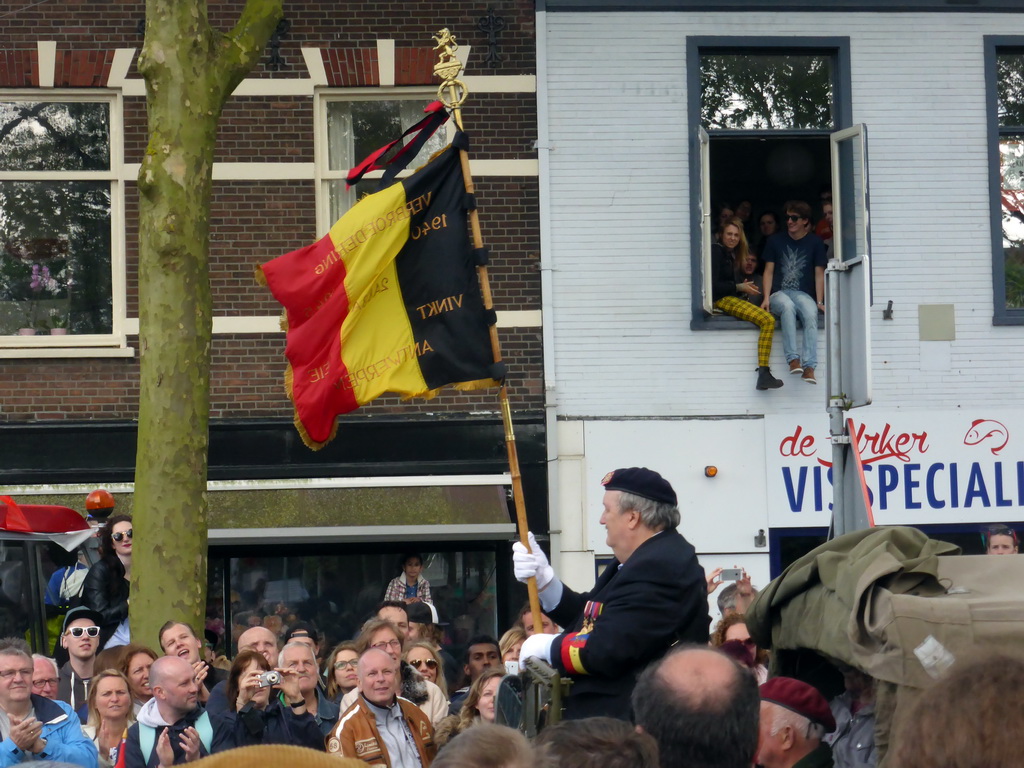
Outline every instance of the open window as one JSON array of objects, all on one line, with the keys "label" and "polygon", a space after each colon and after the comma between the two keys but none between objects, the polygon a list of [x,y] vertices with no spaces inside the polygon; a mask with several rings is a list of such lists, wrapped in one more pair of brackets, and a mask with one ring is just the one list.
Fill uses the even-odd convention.
[{"label": "open window", "polygon": [[813,209],[819,234],[830,228],[825,221],[825,203],[831,203],[833,183],[830,136],[840,126],[849,123],[849,53],[846,39],[763,38],[754,43],[725,38],[692,38],[688,48],[691,123],[696,129],[691,179],[696,216],[691,229],[694,276],[692,328],[725,328],[750,326],[728,317],[713,317],[710,274],[711,250],[723,218],[739,213],[750,250],[759,255],[769,235],[783,229],[782,210],[787,200],[805,200]]}]

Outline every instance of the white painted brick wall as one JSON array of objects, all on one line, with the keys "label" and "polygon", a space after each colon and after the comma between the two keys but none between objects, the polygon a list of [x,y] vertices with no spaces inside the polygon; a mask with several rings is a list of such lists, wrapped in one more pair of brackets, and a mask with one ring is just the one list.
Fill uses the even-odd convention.
[{"label": "white painted brick wall", "polygon": [[[754,391],[756,333],[690,331],[689,134],[686,106],[685,40],[689,36],[837,36],[850,38],[853,120],[868,124],[875,303],[872,313],[875,402],[886,407],[953,408],[982,401],[994,407],[1017,405],[1024,380],[1024,327],[993,327],[983,35],[1024,34],[1024,14],[847,14],[786,12],[777,14],[637,13],[545,14],[550,118],[554,316],[558,398],[561,416],[628,417],[792,412],[824,409],[824,386],[813,388],[787,375],[784,389],[767,393]],[[949,370],[922,371],[916,306],[922,303],[955,303],[957,339],[951,344]],[[778,374],[785,368],[778,332],[771,359]],[[892,299],[896,320],[882,321],[881,309]],[[826,355],[821,332],[819,361]]]}]

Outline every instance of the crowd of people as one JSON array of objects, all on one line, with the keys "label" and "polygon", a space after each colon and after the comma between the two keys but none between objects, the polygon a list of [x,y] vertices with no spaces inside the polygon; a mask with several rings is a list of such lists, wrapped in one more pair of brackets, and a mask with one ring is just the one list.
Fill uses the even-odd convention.
[{"label": "crowd of people", "polygon": [[[402,569],[356,636],[329,648],[315,625],[296,620],[281,637],[263,624],[248,627],[237,637],[237,653],[220,666],[209,663],[204,635],[185,622],[167,620],[150,647],[133,638],[122,645],[112,641],[126,626],[117,605],[131,567],[131,519],[110,517],[101,533],[102,577],[86,576],[109,611],[97,610],[93,601],[66,610],[58,638],[67,661],[31,654],[23,638],[0,639],[0,766],[45,761],[91,767],[166,768],[230,752],[239,755],[269,755],[246,748],[285,747],[325,753],[333,765],[383,765],[392,768],[504,768],[549,767],[636,768],[864,768],[875,765],[875,681],[858,668],[839,666],[845,690],[830,701],[807,681],[768,674],[768,650],[756,646],[744,616],[758,594],[745,571],[726,585],[721,568],[705,574],[690,543],[678,532],[680,517],[675,489],[656,472],[633,466],[605,475],[602,520],[614,559],[587,593],[578,593],[561,581],[532,535],[513,546],[513,570],[519,581],[536,580],[542,610],[537,616],[527,604],[501,639],[479,634],[457,649],[443,643],[419,555],[403,556]],[[511,681],[531,658],[543,661],[571,682],[562,720],[543,728],[532,742],[507,723],[508,697],[521,689]],[[1016,554],[1016,532],[1000,525],[984,534],[989,554]],[[901,749],[929,716],[919,708],[898,727],[892,742]],[[1000,656],[1000,668],[1024,679],[1024,660]],[[984,719],[999,701],[986,701],[962,717]],[[711,629],[707,600],[715,592],[722,619]],[[998,761],[953,763],[908,761],[899,765],[993,765]],[[990,674],[988,657],[958,677]],[[982,743],[974,749],[987,760],[993,751]],[[257,756],[248,764],[277,765]],[[999,693],[995,685],[982,690],[989,697]]]},{"label": "crowd of people", "polygon": [[[831,191],[821,192],[821,215],[815,223],[811,206],[802,200],[788,200],[783,207],[783,228],[775,211],[765,211],[757,218],[758,240],[755,247],[750,201],[719,206],[715,239],[712,248],[710,269],[713,307],[718,311],[756,325],[758,329],[756,390],[768,390],[782,387],[784,382],[771,374],[770,359],[777,317],[782,331],[783,347],[789,373],[800,375],[803,382],[816,385],[818,315],[825,310],[825,268],[832,253],[833,233]],[[800,343],[797,338],[797,320],[802,328]]]}]

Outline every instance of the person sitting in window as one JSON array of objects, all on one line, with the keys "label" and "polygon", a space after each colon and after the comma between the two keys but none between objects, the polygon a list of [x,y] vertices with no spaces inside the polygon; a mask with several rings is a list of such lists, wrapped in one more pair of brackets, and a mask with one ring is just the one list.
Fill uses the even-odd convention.
[{"label": "person sitting in window", "polygon": [[756,254],[749,250],[743,261],[737,263],[737,275],[736,280],[738,285],[744,282],[751,282],[757,289],[758,293],[746,293],[743,298],[750,303],[760,306],[762,298],[762,294],[763,276],[758,272],[759,260]]},{"label": "person sitting in window", "polygon": [[[758,223],[759,235],[757,243],[756,252],[759,256],[763,255],[768,239],[779,231],[779,220],[777,214],[773,211],[769,210],[761,213],[758,219]],[[763,274],[763,261],[759,265],[759,274]]]},{"label": "person sitting in window", "polygon": [[826,245],[826,250],[827,258],[832,258],[833,254],[833,206],[831,201],[826,201],[822,203],[822,217],[817,223],[815,227],[815,234],[819,236]]},{"label": "person sitting in window", "polygon": [[713,223],[713,227],[715,231],[715,240],[720,243],[722,231],[726,223],[731,219],[735,217],[735,209],[733,204],[729,202],[724,202],[719,206],[713,206],[716,213]]},{"label": "person sitting in window", "polygon": [[[825,243],[811,231],[811,208],[805,201],[788,201],[785,206],[787,231],[771,237],[762,256],[765,263],[762,308],[778,315],[780,319],[784,352],[791,374],[802,374],[802,380],[810,384],[816,384],[817,347],[818,337],[817,320],[819,312],[824,312],[824,274],[827,261]],[[796,320],[799,315],[803,329],[802,351],[797,349]]]},{"label": "person sitting in window", "polygon": [[728,220],[722,231],[722,244],[713,244],[711,258],[713,306],[725,313],[757,325],[760,330],[757,349],[758,367],[757,390],[777,389],[783,385],[782,381],[773,377],[769,367],[771,348],[775,325],[775,318],[765,309],[745,300],[746,296],[761,296],[761,290],[750,280],[737,281],[737,265],[745,260],[749,252],[742,225],[738,218]]}]

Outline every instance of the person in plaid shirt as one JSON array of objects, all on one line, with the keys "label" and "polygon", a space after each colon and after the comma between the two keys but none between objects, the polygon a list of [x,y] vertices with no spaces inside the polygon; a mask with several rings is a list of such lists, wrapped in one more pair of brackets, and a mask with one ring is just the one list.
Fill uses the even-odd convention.
[{"label": "person in plaid shirt", "polygon": [[401,601],[407,603],[421,602],[432,603],[430,588],[429,582],[422,576],[423,562],[420,553],[406,553],[401,557],[400,564],[403,574],[395,578],[389,583],[384,596],[384,601]]}]

